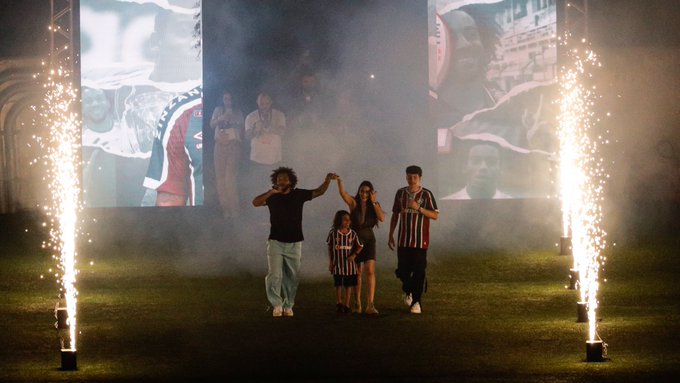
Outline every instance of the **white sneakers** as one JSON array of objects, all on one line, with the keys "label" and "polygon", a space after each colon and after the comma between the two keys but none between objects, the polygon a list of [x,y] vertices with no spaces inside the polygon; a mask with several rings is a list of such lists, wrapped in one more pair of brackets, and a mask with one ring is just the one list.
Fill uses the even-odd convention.
[{"label": "white sneakers", "polygon": [[405,305],[410,306],[412,305],[412,295],[409,293],[404,293],[402,297]]},{"label": "white sneakers", "polygon": [[404,293],[403,296],[403,300],[404,304],[410,307],[410,312],[414,314],[421,314],[422,310],[419,302],[413,303],[413,299],[411,294],[409,293]]},{"label": "white sneakers", "polygon": [[[279,306],[273,308],[272,313],[272,317],[293,317],[294,313],[292,308],[284,308]],[[412,296],[409,294],[404,294],[403,301],[404,299],[404,303],[410,306],[410,312],[414,314],[421,314],[422,310],[419,302],[411,305],[412,301]],[[378,311],[373,304],[369,304],[363,312],[370,315],[376,315],[380,313]],[[346,308],[338,303],[338,307]],[[340,309],[337,311],[340,313]],[[351,312],[348,309],[347,312]],[[346,311],[342,311],[343,313]]]}]

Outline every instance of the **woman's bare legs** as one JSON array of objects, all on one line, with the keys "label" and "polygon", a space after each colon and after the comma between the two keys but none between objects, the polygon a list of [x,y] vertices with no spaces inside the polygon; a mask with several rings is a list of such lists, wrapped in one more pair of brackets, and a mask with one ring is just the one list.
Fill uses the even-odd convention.
[{"label": "woman's bare legs", "polygon": [[362,273],[364,263],[359,263],[357,266],[357,284],[354,289],[355,297],[355,307],[353,311],[356,313],[362,313],[362,303],[361,299],[362,283],[362,277],[363,271]]},{"label": "woman's bare legs", "polygon": [[366,310],[366,314],[376,314],[378,313],[374,305],[375,292],[376,288],[375,265],[375,260],[367,260],[362,266],[364,273],[366,276],[368,286],[367,293],[367,298],[368,302]]}]

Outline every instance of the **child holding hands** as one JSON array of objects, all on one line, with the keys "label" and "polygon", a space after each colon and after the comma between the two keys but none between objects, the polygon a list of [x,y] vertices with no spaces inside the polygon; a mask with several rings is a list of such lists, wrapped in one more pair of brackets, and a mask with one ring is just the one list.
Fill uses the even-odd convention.
[{"label": "child holding hands", "polygon": [[357,266],[355,262],[356,256],[364,248],[356,232],[350,228],[351,224],[350,213],[344,210],[341,210],[336,212],[333,222],[333,226],[329,233],[327,238],[329,261],[329,270],[333,275],[336,294],[336,307],[337,313],[351,313],[350,306],[353,288],[357,285]]}]

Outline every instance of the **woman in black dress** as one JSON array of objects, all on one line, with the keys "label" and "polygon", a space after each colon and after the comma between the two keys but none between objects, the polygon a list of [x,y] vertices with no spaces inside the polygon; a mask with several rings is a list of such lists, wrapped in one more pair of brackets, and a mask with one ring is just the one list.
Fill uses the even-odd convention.
[{"label": "woman in black dress", "polygon": [[355,305],[354,312],[358,313],[362,313],[361,294],[363,277],[365,276],[368,284],[366,314],[378,314],[374,304],[374,300],[376,284],[375,271],[376,249],[376,241],[373,228],[378,226],[378,222],[384,222],[384,213],[377,199],[377,193],[370,181],[363,181],[358,188],[357,194],[353,197],[345,191],[341,177],[338,176],[337,181],[340,195],[347,205],[348,205],[351,217],[352,227],[357,233],[364,247],[355,260],[358,266],[358,283],[355,289]]}]

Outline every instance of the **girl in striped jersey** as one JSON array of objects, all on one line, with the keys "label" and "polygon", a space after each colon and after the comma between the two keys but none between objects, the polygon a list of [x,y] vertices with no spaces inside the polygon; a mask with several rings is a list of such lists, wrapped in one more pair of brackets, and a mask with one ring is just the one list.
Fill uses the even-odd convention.
[{"label": "girl in striped jersey", "polygon": [[356,232],[350,228],[351,224],[350,213],[344,210],[341,210],[336,212],[333,222],[333,226],[329,233],[326,241],[328,245],[329,263],[329,270],[333,275],[336,294],[336,308],[338,313],[351,313],[350,306],[353,288],[357,285],[357,266],[355,262],[356,256],[363,249],[363,245],[360,241]]}]

